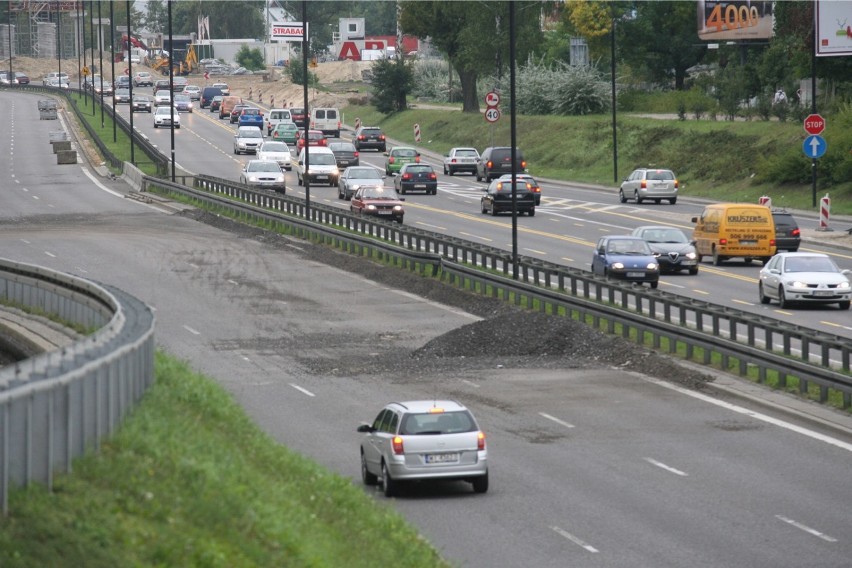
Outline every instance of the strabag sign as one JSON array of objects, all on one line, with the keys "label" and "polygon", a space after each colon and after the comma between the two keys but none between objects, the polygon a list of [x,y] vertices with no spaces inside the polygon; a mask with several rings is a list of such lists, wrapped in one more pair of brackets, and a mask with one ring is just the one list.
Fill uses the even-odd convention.
[{"label": "strabag sign", "polygon": [[285,22],[287,23],[272,25],[270,29],[270,39],[273,41],[302,41],[304,27],[302,22]]}]

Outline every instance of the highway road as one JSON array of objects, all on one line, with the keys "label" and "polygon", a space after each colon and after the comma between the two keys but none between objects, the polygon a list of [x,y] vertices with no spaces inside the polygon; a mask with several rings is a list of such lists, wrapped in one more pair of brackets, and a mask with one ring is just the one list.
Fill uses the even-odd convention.
[{"label": "highway road", "polygon": [[[228,389],[257,423],[274,438],[360,485],[357,424],[371,420],[385,401],[441,396],[459,399],[474,410],[488,435],[492,466],[490,493],[477,496],[463,483],[413,488],[390,502],[372,489],[366,491],[403,513],[454,565],[470,567],[518,566],[661,567],[751,566],[755,568],[848,566],[852,550],[851,435],[815,431],[808,423],[630,372],[598,365],[516,369],[509,360],[469,365],[459,374],[450,366],[406,376],[371,368],[370,360],[400,357],[434,337],[477,320],[474,316],[313,260],[310,245],[296,240],[277,243],[245,238],[123,198],[122,183],[94,179],[85,166],[56,166],[47,137],[56,124],[39,121],[34,97],[0,92],[0,101],[12,116],[0,148],[0,255],[112,284],[148,302],[156,310],[158,347],[184,359]],[[597,192],[550,186],[542,216],[521,220],[532,238],[578,263],[594,233],[616,230],[615,219],[664,218],[690,214],[685,206],[621,208]],[[410,223],[446,225],[460,218],[470,221],[466,228],[503,245],[507,219],[479,218],[475,203],[476,183],[454,178],[444,182],[437,197],[410,197]],[[227,133],[216,123],[195,114],[176,135],[192,142],[178,154],[178,160],[190,170],[200,166],[212,143],[223,149]],[[713,289],[706,276],[733,289],[739,266],[671,279],[687,288]],[[234,174],[239,166],[224,149],[200,170],[211,174],[214,163]],[[589,204],[572,213],[569,195],[606,205],[597,214]]]},{"label": "highway road", "polygon": [[[702,213],[702,202],[688,199],[688,187],[675,205],[647,203],[619,203],[616,190],[609,191],[564,182],[543,182],[542,204],[533,218],[522,216],[518,218],[518,254],[589,270],[594,245],[601,236],[628,233],[638,226],[651,224],[677,227],[691,234],[693,217]],[[746,264],[738,259],[716,267],[706,258],[696,277],[684,273],[663,275],[660,284],[662,290],[784,320],[845,337],[852,337],[852,311],[839,311],[836,306],[782,310],[777,304],[761,305],[757,291],[760,262]],[[511,216],[505,215],[496,218],[480,214],[479,199],[486,184],[466,174],[443,176],[440,161],[424,154],[423,161],[434,165],[439,175],[438,195],[406,194],[406,224],[475,242],[512,250]],[[254,156],[233,154],[233,126],[205,110],[182,115],[182,128],[176,132],[176,161],[188,171],[238,180],[241,167]],[[135,114],[136,126],[169,155],[170,131],[161,129],[154,131],[149,115]],[[799,250],[824,252],[832,256],[839,266],[852,269],[852,251],[806,243]],[[311,200],[348,209],[348,202],[338,200],[336,188],[312,184]],[[384,155],[368,150],[361,153],[361,163],[384,170]],[[288,176],[288,192],[304,198],[304,188],[296,185],[295,173]],[[536,172],[536,164],[529,165],[532,174]],[[385,185],[393,186],[390,175]]]}]

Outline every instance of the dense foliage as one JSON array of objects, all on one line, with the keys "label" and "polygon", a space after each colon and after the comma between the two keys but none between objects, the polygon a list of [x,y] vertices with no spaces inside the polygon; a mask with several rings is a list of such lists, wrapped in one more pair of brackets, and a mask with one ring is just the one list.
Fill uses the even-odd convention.
[{"label": "dense foliage", "polygon": [[412,92],[414,79],[413,68],[413,63],[401,57],[400,58],[384,59],[375,62],[372,67],[372,82],[374,91],[373,104],[380,113],[387,114],[407,109],[407,95]]},{"label": "dense foliage", "polygon": [[246,45],[242,45],[235,58],[238,64],[250,70],[255,71],[265,69],[264,57],[262,52],[257,48],[251,49]]}]

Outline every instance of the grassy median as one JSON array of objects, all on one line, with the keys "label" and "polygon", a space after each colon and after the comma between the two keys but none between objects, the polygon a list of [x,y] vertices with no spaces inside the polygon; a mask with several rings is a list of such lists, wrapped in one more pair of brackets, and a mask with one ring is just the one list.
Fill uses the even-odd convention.
[{"label": "grassy median", "polygon": [[3,568],[152,566],[187,567],[348,567],[392,565],[414,567],[448,566],[434,549],[397,512],[373,499],[351,480],[332,473],[278,444],[260,430],[225,390],[172,357],[157,354],[156,383],[113,438],[103,445],[100,452],[75,461],[73,474],[57,477],[52,494],[40,485],[11,491],[9,517],[0,518],[0,564]]}]

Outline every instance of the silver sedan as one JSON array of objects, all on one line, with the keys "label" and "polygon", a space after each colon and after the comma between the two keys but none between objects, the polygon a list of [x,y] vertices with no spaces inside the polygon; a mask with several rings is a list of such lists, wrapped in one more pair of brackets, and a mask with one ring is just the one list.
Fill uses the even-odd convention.
[{"label": "silver sedan", "polygon": [[338,199],[350,200],[358,189],[365,186],[372,186],[383,187],[385,178],[380,171],[368,166],[350,166],[343,171],[338,180]]},{"label": "silver sedan", "polygon": [[820,253],[789,252],[776,254],[760,271],[758,292],[761,303],[768,304],[773,300],[777,300],[781,308],[787,308],[794,303],[809,304],[813,303],[824,304],[837,303],[842,310],[849,310],[852,297],[852,285],[849,278],[852,271],[839,269],[828,255]]}]

